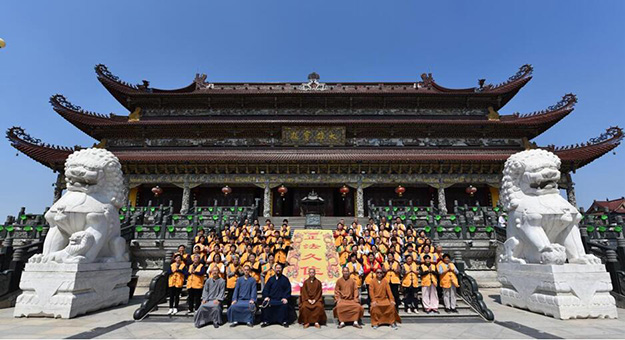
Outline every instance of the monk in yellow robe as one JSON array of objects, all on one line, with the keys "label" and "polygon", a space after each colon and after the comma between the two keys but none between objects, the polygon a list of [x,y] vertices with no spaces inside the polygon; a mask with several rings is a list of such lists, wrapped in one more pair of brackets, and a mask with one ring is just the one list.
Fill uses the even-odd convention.
[{"label": "monk in yellow robe", "polygon": [[389,284],[384,277],[384,272],[382,268],[378,268],[376,271],[376,278],[372,280],[369,286],[369,296],[371,300],[370,311],[372,328],[377,329],[381,324],[390,325],[392,329],[397,329],[397,322],[401,322],[401,319],[398,314],[395,304],[395,300]]},{"label": "monk in yellow robe", "polygon": [[308,270],[309,277],[305,280],[301,289],[299,305],[299,314],[298,323],[303,324],[303,328],[308,328],[312,323],[317,328],[326,323],[327,319],[324,308],[324,304],[322,294],[322,282],[315,277],[316,273],[315,267]]},{"label": "monk in yellow robe", "polygon": [[346,322],[351,322],[355,328],[362,328],[359,322],[364,313],[364,309],[360,303],[358,288],[355,281],[350,276],[351,273],[347,267],[343,267],[342,274],[343,276],[337,280],[335,287],[335,295],[336,305],[333,310],[334,318],[338,319],[340,323],[339,322],[338,329],[345,327]]}]

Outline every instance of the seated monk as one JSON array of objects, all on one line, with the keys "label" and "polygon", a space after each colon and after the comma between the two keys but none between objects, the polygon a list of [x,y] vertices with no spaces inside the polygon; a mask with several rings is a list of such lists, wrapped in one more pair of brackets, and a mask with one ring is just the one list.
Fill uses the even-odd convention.
[{"label": "seated monk", "polygon": [[222,324],[222,303],[225,297],[225,280],[220,277],[219,269],[214,266],[210,273],[211,277],[205,281],[202,293],[202,303],[194,317],[194,323],[196,328],[200,328],[212,322],[214,327],[217,328]]},{"label": "seated monk", "polygon": [[343,276],[337,280],[335,287],[335,295],[336,305],[333,310],[334,318],[338,319],[340,323],[339,322],[338,329],[345,327],[345,322],[352,322],[354,327],[359,328],[363,327],[358,323],[364,313],[364,309],[360,303],[358,288],[355,281],[350,276],[350,270],[344,266],[342,272]]},{"label": "seated monk", "polygon": [[316,271],[314,267],[308,270],[309,277],[304,282],[300,292],[299,311],[298,323],[303,324],[303,328],[308,328],[312,323],[316,328],[320,328],[320,325],[326,323],[327,319],[324,308],[324,304],[322,294],[322,283],[315,277]]},{"label": "seated monk", "polygon": [[384,272],[380,267],[376,271],[376,278],[372,280],[369,286],[369,297],[371,301],[370,310],[372,328],[377,329],[381,324],[390,325],[392,329],[397,329],[397,322],[401,322],[395,304],[395,300],[391,291],[390,286],[384,277]]},{"label": "seated monk", "polygon": [[246,323],[249,327],[253,327],[254,318],[256,307],[257,292],[255,279],[250,276],[250,265],[244,265],[244,276],[238,278],[234,289],[231,306],[229,307],[227,312],[228,320],[231,324],[230,327],[234,327],[241,323]]},{"label": "seated monk", "polygon": [[282,265],[278,263],[274,265],[275,274],[266,283],[262,292],[263,301],[262,318],[261,327],[265,327],[271,324],[280,324],[286,328],[289,328],[289,308],[288,301],[291,296],[291,284],[288,278],[282,274]]}]

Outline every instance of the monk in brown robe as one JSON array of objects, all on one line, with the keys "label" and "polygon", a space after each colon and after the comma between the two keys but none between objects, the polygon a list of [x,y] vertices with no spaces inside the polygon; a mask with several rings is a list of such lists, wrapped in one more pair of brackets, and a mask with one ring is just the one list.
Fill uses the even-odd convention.
[{"label": "monk in brown robe", "polygon": [[401,322],[401,318],[399,316],[395,305],[395,301],[389,284],[384,277],[384,272],[380,267],[376,271],[376,278],[372,280],[369,286],[369,296],[371,300],[370,310],[371,318],[371,324],[374,329],[377,329],[381,324],[390,325],[392,329],[397,329],[397,322]]},{"label": "monk in brown robe", "polygon": [[359,328],[363,327],[358,323],[364,313],[364,308],[360,305],[358,289],[356,282],[351,278],[349,269],[344,266],[342,272],[343,276],[337,280],[335,287],[335,295],[336,305],[333,310],[334,318],[338,319],[340,322],[338,326],[339,329],[345,327],[345,322],[352,322],[354,327]]},{"label": "monk in brown robe", "polygon": [[315,267],[308,270],[309,277],[305,280],[301,289],[299,305],[299,314],[298,323],[303,324],[303,328],[308,328],[312,323],[316,328],[320,328],[320,325],[326,323],[327,319],[324,308],[324,304],[322,296],[322,282],[315,277],[316,273]]}]

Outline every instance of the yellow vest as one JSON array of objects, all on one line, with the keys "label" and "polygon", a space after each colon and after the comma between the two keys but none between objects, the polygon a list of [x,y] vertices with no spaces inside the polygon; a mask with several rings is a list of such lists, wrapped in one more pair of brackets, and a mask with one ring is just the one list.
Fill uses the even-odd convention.
[{"label": "yellow vest", "polygon": [[[455,272],[456,266],[452,263],[446,264],[443,262],[438,263],[438,268],[439,274],[442,270],[444,273],[440,275],[440,287],[445,288],[451,288],[452,283],[457,289],[459,286],[458,280]],[[448,268],[450,271],[445,272]]]},{"label": "yellow vest", "polygon": [[402,281],[402,286],[405,287],[412,287],[417,288],[418,286],[418,265],[414,261],[410,266],[406,263],[403,264],[403,268],[405,272],[404,277]]},{"label": "yellow vest", "polygon": [[[226,288],[229,289],[234,289],[236,284],[237,278],[238,280],[238,276],[237,274],[231,277],[227,277],[226,282]],[[229,268],[231,272],[235,272],[236,273],[237,271],[238,268],[232,263],[231,262],[228,266],[228,270]]]},{"label": "yellow vest", "polygon": [[426,274],[422,275],[421,278],[421,285],[424,286],[429,286],[433,285],[436,286],[437,284],[437,276],[436,272],[437,268],[434,264],[430,264],[428,267],[425,263],[420,266],[420,271],[428,271],[426,270],[434,271],[434,273]]},{"label": "yellow vest", "polygon": [[[178,264],[174,263],[170,265],[170,268],[172,272],[173,273],[169,275],[168,282],[168,286],[171,287],[182,288],[184,283],[185,276],[183,272],[175,271],[175,267]],[[185,267],[185,263],[181,263],[179,267],[178,266],[178,270],[182,271]]]},{"label": "yellow vest", "polygon": [[187,281],[187,289],[202,289],[204,286],[204,282],[206,277],[204,273],[200,275],[195,272],[199,273],[202,269],[204,265],[200,263],[197,267],[192,264],[189,267],[189,275]]},{"label": "yellow vest", "polygon": [[384,263],[384,268],[386,272],[386,276],[385,277],[390,284],[400,284],[400,275],[396,273],[396,271],[400,271],[400,266],[398,262],[393,262],[392,266],[387,262]]}]

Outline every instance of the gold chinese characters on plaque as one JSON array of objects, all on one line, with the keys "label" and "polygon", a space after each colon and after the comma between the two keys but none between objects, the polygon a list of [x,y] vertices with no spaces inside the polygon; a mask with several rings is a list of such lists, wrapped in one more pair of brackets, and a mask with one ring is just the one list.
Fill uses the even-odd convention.
[{"label": "gold chinese characters on plaque", "polygon": [[287,145],[304,146],[309,145],[332,146],[345,145],[345,127],[318,127],[296,126],[291,127],[282,127],[282,144]]}]

